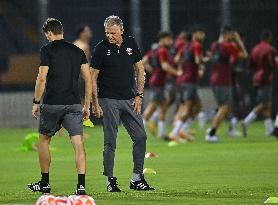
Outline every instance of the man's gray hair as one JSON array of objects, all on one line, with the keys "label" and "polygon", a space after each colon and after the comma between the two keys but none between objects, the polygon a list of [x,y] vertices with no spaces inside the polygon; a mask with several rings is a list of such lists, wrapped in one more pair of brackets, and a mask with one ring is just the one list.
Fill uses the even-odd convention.
[{"label": "man's gray hair", "polygon": [[109,27],[114,25],[119,26],[122,30],[123,28],[123,21],[121,20],[119,16],[111,15],[112,16],[108,16],[105,20],[104,23],[104,27],[110,26]]}]

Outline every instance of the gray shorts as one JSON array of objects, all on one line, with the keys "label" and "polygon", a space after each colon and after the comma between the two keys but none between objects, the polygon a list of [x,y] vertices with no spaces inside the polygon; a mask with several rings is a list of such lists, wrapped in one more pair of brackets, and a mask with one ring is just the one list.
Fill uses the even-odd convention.
[{"label": "gray shorts", "polygon": [[178,101],[179,103],[183,103],[187,101],[195,101],[199,99],[197,91],[198,85],[196,84],[185,83],[181,85],[180,85],[178,89]]},{"label": "gray shorts", "polygon": [[232,105],[233,101],[233,90],[232,86],[213,86],[212,89],[216,100],[218,105],[220,106],[222,105],[229,104],[227,105]]},{"label": "gray shorts", "polygon": [[257,103],[267,103],[271,102],[272,98],[272,90],[271,86],[260,86],[262,87],[257,87],[257,95],[256,99]]},{"label": "gray shorts", "polygon": [[171,104],[176,100],[176,91],[177,93],[176,88],[175,81],[173,80],[168,80],[165,86],[164,93],[165,98],[167,101],[168,102]]},{"label": "gray shorts", "polygon": [[69,136],[82,135],[83,135],[83,118],[82,107],[80,104],[68,105],[52,105],[42,104],[41,107],[40,112],[39,129],[39,133],[43,134],[50,137],[54,136],[57,131],[63,126],[68,132]]},{"label": "gray shorts", "polygon": [[164,87],[153,87],[152,89],[151,87],[150,96],[150,101],[155,102],[161,103],[166,100],[165,95]]}]

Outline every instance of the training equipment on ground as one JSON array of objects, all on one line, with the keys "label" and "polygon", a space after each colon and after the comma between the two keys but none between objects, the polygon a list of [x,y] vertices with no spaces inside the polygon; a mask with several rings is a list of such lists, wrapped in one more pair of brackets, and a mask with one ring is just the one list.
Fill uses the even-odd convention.
[{"label": "training equipment on ground", "polygon": [[154,169],[150,168],[145,168],[143,171],[144,174],[157,174],[157,173]]},{"label": "training equipment on ground", "polygon": [[263,203],[268,204],[278,204],[278,197],[270,197]]},{"label": "training equipment on ground", "polygon": [[83,126],[93,128],[94,126],[93,121],[92,123],[90,119],[85,120],[83,122]]},{"label": "training equipment on ground", "polygon": [[146,158],[154,158],[158,157],[158,155],[154,153],[150,152],[146,154],[145,157]]}]

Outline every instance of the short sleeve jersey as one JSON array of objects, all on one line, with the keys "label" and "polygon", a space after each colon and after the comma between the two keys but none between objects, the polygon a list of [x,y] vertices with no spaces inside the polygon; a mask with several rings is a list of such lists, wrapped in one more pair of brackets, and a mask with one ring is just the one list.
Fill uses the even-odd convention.
[{"label": "short sleeve jersey", "polygon": [[[41,48],[40,55],[40,66],[49,66],[49,70],[47,76],[46,88],[45,93],[43,99],[43,104],[60,105],[65,105],[80,104],[80,99],[78,91],[78,80],[80,72],[81,65],[87,63],[86,57],[83,51],[74,45],[62,39],[63,40],[56,40]],[[40,67],[40,69],[45,69],[42,67]]]},{"label": "short sleeve jersey", "polygon": [[123,42],[120,47],[110,43],[106,39],[97,44],[94,50],[91,62],[91,68],[99,70],[98,82],[98,94],[99,98],[105,98],[122,100],[126,100],[135,97],[136,93],[136,84],[134,64],[138,63],[142,58],[141,53],[134,38],[130,36],[123,38]]}]

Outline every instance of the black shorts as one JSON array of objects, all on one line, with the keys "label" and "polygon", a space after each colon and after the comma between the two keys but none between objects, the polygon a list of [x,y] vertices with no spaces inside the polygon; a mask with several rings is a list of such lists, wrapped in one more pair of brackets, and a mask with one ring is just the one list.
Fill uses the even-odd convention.
[{"label": "black shorts", "polygon": [[178,103],[185,103],[187,101],[195,101],[199,100],[199,97],[197,92],[198,86],[197,84],[188,83],[184,83],[178,87]]},{"label": "black shorts", "polygon": [[69,136],[82,135],[83,135],[83,118],[82,107],[80,104],[68,105],[52,105],[42,104],[41,107],[40,112],[39,129],[39,133],[50,137],[54,136],[57,131],[63,126],[68,132]]},{"label": "black shorts", "polygon": [[258,87],[256,88],[257,94],[256,101],[258,104],[261,103],[270,103],[272,99],[272,90],[271,86],[260,86],[262,87]]}]

